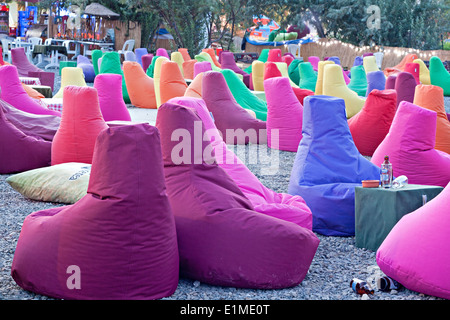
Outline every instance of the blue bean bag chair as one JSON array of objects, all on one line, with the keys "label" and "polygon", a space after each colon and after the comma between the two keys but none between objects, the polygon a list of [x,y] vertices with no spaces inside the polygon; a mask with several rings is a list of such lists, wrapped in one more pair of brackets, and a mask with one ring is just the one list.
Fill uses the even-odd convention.
[{"label": "blue bean bag chair", "polygon": [[87,57],[82,55],[78,55],[77,58],[77,67],[82,68],[86,83],[87,82],[93,82],[95,78],[96,74],[95,72],[93,63]]},{"label": "blue bean bag chair", "polygon": [[372,72],[367,73],[367,87],[366,96],[368,96],[372,90],[376,89],[379,90],[385,90],[386,78],[383,72],[384,71],[374,71]]},{"label": "blue bean bag chair", "polygon": [[134,51],[136,59],[137,62],[143,67],[142,57],[147,54],[148,54],[148,52],[147,48],[136,48]]},{"label": "blue bean bag chair", "polygon": [[355,231],[354,202],[354,188],[361,185],[361,181],[379,179],[381,170],[360,154],[353,141],[346,118],[345,103],[343,99],[327,96],[319,95],[306,97],[304,101],[302,136],[293,166],[288,189],[288,193],[292,195],[299,195],[305,200],[313,215],[313,231],[324,235],[335,236],[353,236]]}]

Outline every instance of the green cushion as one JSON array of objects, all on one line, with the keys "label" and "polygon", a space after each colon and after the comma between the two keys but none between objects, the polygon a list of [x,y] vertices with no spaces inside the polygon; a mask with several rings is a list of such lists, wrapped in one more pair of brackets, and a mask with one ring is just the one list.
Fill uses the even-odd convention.
[{"label": "green cushion", "polygon": [[351,79],[349,85],[348,83],[348,88],[352,90],[358,94],[360,96],[365,97],[366,95],[368,83],[367,84],[367,79],[365,71],[363,65],[358,65],[360,66],[355,66],[351,68]]},{"label": "green cushion", "polygon": [[122,77],[122,92],[125,103],[129,104],[131,103],[127,89],[124,75],[121,66],[119,53],[115,51],[111,52],[107,52],[102,56],[102,60],[100,70],[100,74],[110,73],[111,74],[120,74]]},{"label": "green cushion", "polygon": [[365,248],[374,251],[376,251],[394,226],[403,216],[417,209],[423,205],[423,200],[422,196],[425,195],[427,202],[437,196],[444,188],[438,186],[408,185],[398,189],[369,188],[355,187],[355,245],[360,248]]},{"label": "green cushion", "polygon": [[24,196],[30,199],[40,201],[73,204],[86,195],[90,176],[91,164],[71,162],[72,163],[64,163],[22,172],[9,177],[5,180],[12,188],[20,193]]},{"label": "green cushion", "polygon": [[[260,61],[265,62],[263,63],[267,62],[268,58],[269,50],[271,49],[262,49],[262,50],[257,60]],[[252,72],[252,65],[243,70],[249,74],[253,73]]]},{"label": "green cushion", "polygon": [[303,62],[299,64],[299,65],[300,76],[299,87],[303,89],[307,89],[313,91],[315,91],[317,79],[317,74],[314,70],[312,64],[309,62]]},{"label": "green cushion", "polygon": [[245,109],[249,109],[255,112],[257,119],[265,121],[267,120],[267,104],[264,100],[260,99],[252,93],[238,76],[235,72],[229,69],[224,69],[220,72],[223,74],[229,88],[233,96],[238,104]]},{"label": "green cushion", "polygon": [[450,96],[450,73],[446,69],[442,61],[436,56],[432,56],[429,63],[429,68],[431,85],[440,86],[444,91],[444,96]]}]

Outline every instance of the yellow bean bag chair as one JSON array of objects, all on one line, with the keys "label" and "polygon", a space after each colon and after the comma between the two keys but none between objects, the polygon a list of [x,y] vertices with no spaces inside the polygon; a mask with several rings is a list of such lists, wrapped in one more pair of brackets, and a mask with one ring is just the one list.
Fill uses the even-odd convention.
[{"label": "yellow bean bag chair", "polygon": [[252,78],[253,90],[256,91],[264,91],[264,75],[265,63],[261,61],[257,60],[256,60],[252,62]]},{"label": "yellow bean bag chair", "polygon": [[363,65],[366,74],[370,72],[380,71],[379,70],[378,65],[377,65],[375,56],[367,56],[363,58]]},{"label": "yellow bean bag chair", "polygon": [[299,86],[292,81],[289,76],[288,68],[287,63],[283,62],[275,62],[275,63],[280,71],[282,75],[282,77],[284,77],[288,78],[292,87],[299,88]]},{"label": "yellow bean bag chair", "polygon": [[167,61],[171,61],[168,58],[160,56],[155,62],[154,72],[153,76],[155,93],[156,102],[158,109],[161,104],[160,87],[161,67],[163,62]]},{"label": "yellow bean bag chair", "polygon": [[335,62],[333,61],[327,60],[325,61],[319,61],[318,64],[318,69],[317,80],[315,90],[315,95],[322,95],[323,93],[323,76],[324,66],[328,64],[335,64]]},{"label": "yellow bean bag chair", "polygon": [[346,115],[348,119],[357,114],[361,110],[365,103],[365,98],[360,97],[357,93],[348,88],[345,82],[343,75],[341,66],[334,64],[329,64],[324,66],[323,85],[323,95],[332,96],[340,98],[345,101]]},{"label": "yellow bean bag chair", "polygon": [[139,108],[156,109],[156,101],[154,85],[154,80],[146,74],[138,62],[132,61],[123,61],[123,71],[126,85],[130,99],[132,105]]},{"label": "yellow bean bag chair", "polygon": [[173,61],[177,63],[184,78],[183,64],[184,60],[184,59],[181,53],[181,52],[176,51],[171,53],[171,61]]},{"label": "yellow bean bag chair", "polygon": [[428,67],[426,65],[422,59],[416,59],[412,62],[414,63],[418,63],[419,65],[419,78],[421,83],[425,85],[431,85],[430,74]]},{"label": "yellow bean bag chair", "polygon": [[83,87],[87,86],[84,76],[83,69],[82,69],[78,67],[66,67],[62,69],[61,74],[61,86],[59,90],[53,97],[54,98],[63,98],[63,92],[65,87],[69,85],[77,86],[79,87]]}]

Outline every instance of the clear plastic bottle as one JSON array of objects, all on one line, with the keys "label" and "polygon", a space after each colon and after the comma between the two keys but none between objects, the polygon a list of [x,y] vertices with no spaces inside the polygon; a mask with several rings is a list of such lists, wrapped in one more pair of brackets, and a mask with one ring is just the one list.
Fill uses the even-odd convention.
[{"label": "clear plastic bottle", "polygon": [[350,286],[353,290],[355,292],[360,295],[367,294],[374,294],[374,291],[368,283],[362,280],[355,278],[353,278],[350,282]]},{"label": "clear plastic bottle", "polygon": [[384,158],[384,161],[381,165],[381,172],[380,176],[381,186],[383,188],[389,188],[392,186],[392,182],[393,174],[392,165],[389,161],[389,156],[386,155]]}]

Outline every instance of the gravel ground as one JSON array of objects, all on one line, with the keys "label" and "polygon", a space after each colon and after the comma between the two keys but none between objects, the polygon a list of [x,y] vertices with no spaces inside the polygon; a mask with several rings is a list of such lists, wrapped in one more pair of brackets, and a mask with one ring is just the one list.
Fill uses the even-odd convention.
[{"label": "gravel ground", "polygon": [[[355,247],[355,237],[328,237],[317,234],[320,244],[307,274],[302,283],[295,287],[277,290],[255,290],[213,286],[188,279],[181,278],[176,292],[171,296],[162,300],[361,300],[443,300],[438,298],[411,291],[404,288],[397,291],[383,292],[376,289],[375,281],[382,273],[376,263],[375,252]],[[24,218],[31,213],[40,210],[61,206],[62,204],[40,202],[27,199],[10,187],[4,180],[11,175],[0,175],[0,300],[53,300],[52,298],[25,291],[16,284],[10,275],[12,260]],[[279,155],[280,171],[274,176],[261,174],[261,164],[256,157],[258,149],[260,154],[271,153],[265,146],[246,145],[246,154],[253,155],[244,159],[251,171],[256,174],[264,185],[278,192],[286,192],[294,159],[295,153],[281,151]],[[360,296],[354,293],[349,285],[351,278],[358,278],[367,281],[375,290],[374,296]],[[156,111],[152,110],[144,110],[128,106],[134,120],[142,120],[154,124]],[[60,77],[56,71],[56,79],[55,94],[59,88]],[[446,99],[446,108],[449,113],[450,100]]]}]

